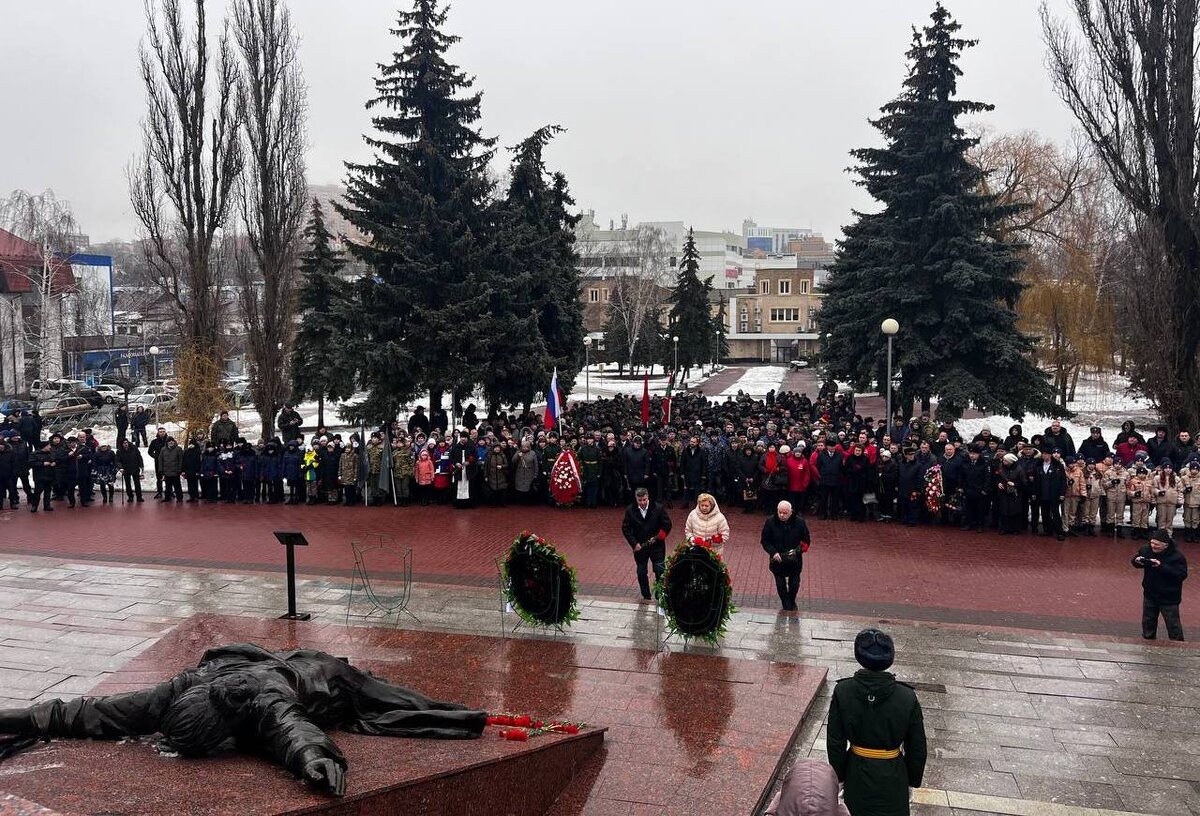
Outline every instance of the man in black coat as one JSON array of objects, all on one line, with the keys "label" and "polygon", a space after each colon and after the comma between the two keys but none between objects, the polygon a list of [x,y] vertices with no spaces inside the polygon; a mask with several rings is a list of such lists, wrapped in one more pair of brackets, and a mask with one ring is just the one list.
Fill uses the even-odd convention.
[{"label": "man in black coat", "polygon": [[1078,455],[1085,460],[1091,459],[1098,463],[1112,455],[1108,443],[1103,439],[1101,428],[1097,426],[1091,426],[1089,437],[1078,446]]},{"label": "man in black coat", "polygon": [[301,432],[302,418],[295,408],[289,405],[285,405],[282,409],[277,419],[277,426],[280,431],[282,439],[285,444],[290,441],[298,439],[302,436]]},{"label": "man in black coat", "polygon": [[1061,507],[1066,494],[1067,480],[1065,469],[1059,458],[1055,456],[1054,449],[1048,445],[1042,448],[1041,462],[1034,468],[1034,494],[1037,498],[1043,526],[1043,535],[1055,535],[1060,542],[1066,537],[1062,525]]},{"label": "man in black coat", "polygon": [[700,447],[700,438],[696,435],[692,435],[682,453],[680,468],[683,477],[684,487],[684,499],[685,505],[690,505],[695,502],[698,495],[705,491],[705,481],[707,472],[705,451]]},{"label": "man in black coat", "polygon": [[117,430],[117,447],[126,438],[130,422],[130,417],[127,403],[123,403],[116,408],[114,417]]},{"label": "man in black coat", "polygon": [[1159,529],[1153,533],[1149,543],[1140,548],[1131,561],[1133,568],[1142,569],[1143,604],[1142,635],[1145,640],[1156,639],[1158,618],[1161,613],[1171,640],[1184,641],[1184,636],[1180,619],[1179,605],[1182,598],[1182,585],[1187,577],[1187,562],[1185,557],[1177,548],[1166,530]]},{"label": "man in black coat", "polygon": [[671,519],[661,504],[651,503],[648,490],[642,486],[634,490],[635,502],[626,509],[622,525],[622,534],[633,551],[638,581],[643,599],[649,600],[651,596],[647,572],[647,561],[652,566],[656,582],[662,575],[665,559],[665,541],[672,528]]},{"label": "man in black coat", "polygon": [[981,452],[977,444],[973,444],[969,450],[967,463],[963,471],[962,486],[964,493],[964,515],[961,527],[964,531],[971,530],[981,532],[986,521],[991,480],[989,464],[982,459]]},{"label": "man in black coat", "polygon": [[23,411],[17,424],[20,435],[30,447],[31,451],[40,448],[42,424],[36,411],[32,413],[28,411]]},{"label": "man in black coat", "polygon": [[1057,452],[1062,456],[1071,456],[1076,455],[1075,443],[1067,430],[1063,428],[1060,421],[1056,419],[1045,430],[1042,438],[1043,446],[1050,446],[1053,452]]},{"label": "man in black coat", "polygon": [[761,546],[769,557],[769,568],[775,580],[783,611],[797,611],[796,598],[800,584],[803,553],[807,552],[810,544],[810,533],[804,519],[795,513],[789,501],[780,501],[777,506],[775,514],[765,522],[760,539]]}]

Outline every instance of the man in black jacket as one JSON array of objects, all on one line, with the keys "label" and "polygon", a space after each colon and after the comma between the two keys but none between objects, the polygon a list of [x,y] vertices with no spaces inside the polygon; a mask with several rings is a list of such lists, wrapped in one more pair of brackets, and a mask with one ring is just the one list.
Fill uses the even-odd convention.
[{"label": "man in black jacket", "polygon": [[971,530],[981,532],[986,521],[991,477],[988,463],[982,459],[981,452],[977,444],[973,444],[968,453],[968,460],[962,472],[962,486],[964,493],[964,515],[961,527],[963,531]]},{"label": "man in black jacket", "polygon": [[1055,535],[1058,541],[1064,541],[1065,535],[1062,524],[1061,510],[1067,487],[1067,476],[1060,459],[1056,456],[1053,448],[1048,445],[1042,448],[1041,462],[1034,468],[1034,492],[1037,498],[1043,526],[1043,535]]},{"label": "man in black jacket", "polygon": [[795,513],[789,501],[780,501],[776,508],[776,513],[765,522],[760,541],[762,547],[769,557],[769,568],[775,580],[783,611],[797,611],[796,598],[800,584],[803,553],[807,552],[810,544],[810,534],[804,519]]},{"label": "man in black jacket", "polygon": [[1145,640],[1156,639],[1158,618],[1161,613],[1171,640],[1184,641],[1184,636],[1180,619],[1179,605],[1182,597],[1182,585],[1187,577],[1187,560],[1174,544],[1167,530],[1159,529],[1153,533],[1148,544],[1144,545],[1131,560],[1132,567],[1143,570],[1142,586],[1144,595],[1143,602],[1142,635]]},{"label": "man in black jacket", "polygon": [[647,561],[652,566],[656,581],[662,576],[665,558],[665,541],[672,528],[669,516],[661,504],[651,503],[648,490],[642,486],[635,490],[635,502],[626,509],[622,525],[622,534],[633,551],[638,581],[643,599],[649,600],[651,596],[647,572]]}]

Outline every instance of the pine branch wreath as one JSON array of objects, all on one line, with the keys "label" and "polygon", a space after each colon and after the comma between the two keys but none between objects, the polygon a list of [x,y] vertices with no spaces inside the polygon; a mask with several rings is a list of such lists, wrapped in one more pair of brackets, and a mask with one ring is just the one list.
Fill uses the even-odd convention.
[{"label": "pine branch wreath", "polygon": [[576,573],[561,554],[542,537],[529,531],[522,531],[509,548],[503,561],[503,581],[505,597],[516,614],[527,624],[562,627],[578,619],[580,615],[577,602],[578,584]]},{"label": "pine branch wreath", "polygon": [[737,611],[732,599],[732,582],[728,569],[723,560],[708,547],[685,541],[667,558],[662,576],[655,586],[656,597],[666,616],[670,630],[691,638],[696,638],[715,646],[725,633],[731,614]]}]

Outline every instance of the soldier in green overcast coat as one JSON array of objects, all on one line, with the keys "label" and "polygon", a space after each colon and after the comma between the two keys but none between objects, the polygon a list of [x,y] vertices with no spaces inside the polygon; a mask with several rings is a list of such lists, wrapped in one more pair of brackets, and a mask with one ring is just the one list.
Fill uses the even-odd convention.
[{"label": "soldier in green overcast coat", "polygon": [[844,801],[853,816],[909,816],[910,789],[921,785],[926,759],[926,741],[921,707],[913,689],[885,670],[893,664],[894,648],[890,636],[876,629],[865,629],[855,639],[855,658],[864,668],[836,683],[830,706],[827,731],[827,758],[844,785]]}]

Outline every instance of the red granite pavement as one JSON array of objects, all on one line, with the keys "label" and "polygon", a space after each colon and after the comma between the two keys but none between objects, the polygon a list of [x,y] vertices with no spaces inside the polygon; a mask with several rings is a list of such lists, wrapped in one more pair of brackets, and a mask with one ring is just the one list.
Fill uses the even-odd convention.
[{"label": "red granite pavement", "polygon": [[[521,528],[536,530],[556,544],[577,569],[583,594],[630,600],[636,596],[632,557],[619,532],[619,509],[487,508],[460,511],[436,507],[402,508],[164,505],[149,500],[143,505],[95,506],[35,515],[24,510],[0,512],[0,552],[149,565],[174,565],[234,571],[279,571],[283,564],[283,549],[271,535],[274,530],[302,530],[312,545],[297,554],[298,571],[307,575],[348,576],[353,568],[349,542],[372,532],[387,532],[414,551],[414,575],[419,582],[488,587],[496,582],[496,559]],[[813,548],[805,559],[801,601],[803,608],[815,612],[1019,627],[1099,634],[1136,634],[1140,611],[1139,575],[1128,564],[1133,544],[1104,538],[1054,539],[961,533],[955,529],[812,520]],[[772,609],[777,605],[773,581],[758,543],[763,517],[731,511],[732,542],[725,547],[739,606]],[[1200,624],[1200,591],[1192,580],[1185,589],[1184,627]],[[681,531],[685,513],[677,508],[670,515]]]}]

